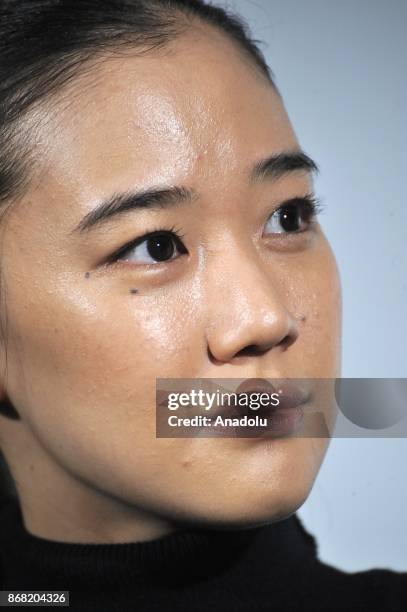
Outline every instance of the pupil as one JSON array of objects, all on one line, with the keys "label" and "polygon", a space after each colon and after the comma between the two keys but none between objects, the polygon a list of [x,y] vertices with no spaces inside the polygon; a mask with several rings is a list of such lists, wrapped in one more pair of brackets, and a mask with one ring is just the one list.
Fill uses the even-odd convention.
[{"label": "pupil", "polygon": [[290,205],[282,209],[280,216],[280,221],[281,225],[285,231],[289,232],[298,231],[300,227],[298,216],[298,210],[297,206]]},{"label": "pupil", "polygon": [[171,237],[164,235],[160,235],[155,237],[151,238],[147,241],[147,249],[150,256],[154,259],[158,261],[164,261],[171,258],[174,252],[174,244]]}]

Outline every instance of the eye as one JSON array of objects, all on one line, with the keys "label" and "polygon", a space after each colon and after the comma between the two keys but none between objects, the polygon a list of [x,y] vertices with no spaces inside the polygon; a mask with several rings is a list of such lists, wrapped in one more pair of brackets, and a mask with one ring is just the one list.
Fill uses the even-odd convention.
[{"label": "eye", "polygon": [[107,263],[115,263],[121,261],[128,261],[132,263],[143,264],[154,264],[166,262],[176,259],[179,254],[186,254],[187,250],[181,241],[182,236],[173,228],[171,230],[159,229],[144,235],[123,246],[120,250],[112,255],[109,259]]},{"label": "eye", "polygon": [[280,206],[270,217],[266,225],[266,233],[271,234],[298,233],[307,230],[314,221],[317,214],[322,208],[315,197],[309,195],[304,197],[291,199]]}]

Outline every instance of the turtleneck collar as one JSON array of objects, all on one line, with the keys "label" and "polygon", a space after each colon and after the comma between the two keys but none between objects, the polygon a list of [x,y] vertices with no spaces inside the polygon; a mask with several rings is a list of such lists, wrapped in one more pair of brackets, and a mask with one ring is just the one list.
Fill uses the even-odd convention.
[{"label": "turtleneck collar", "polygon": [[305,557],[316,557],[316,548],[314,538],[306,532],[295,513],[288,518],[266,526],[239,530],[220,530],[192,528],[174,532],[153,541],[106,544],[60,542],[36,536],[26,530],[18,500],[10,499],[0,510],[0,554],[2,561],[1,574],[9,589],[14,582],[16,588],[21,588],[21,576],[25,577],[25,588],[33,589],[50,588],[65,590],[71,588],[86,590],[93,587],[116,588],[134,585],[138,582],[160,584],[188,583],[229,571],[244,557],[255,565],[258,559],[268,558],[268,565],[285,566],[298,562]]}]

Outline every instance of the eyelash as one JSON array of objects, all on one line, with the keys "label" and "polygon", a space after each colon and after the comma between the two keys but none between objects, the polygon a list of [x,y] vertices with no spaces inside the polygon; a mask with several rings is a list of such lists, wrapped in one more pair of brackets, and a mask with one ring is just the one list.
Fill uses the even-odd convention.
[{"label": "eyelash", "polygon": [[[182,240],[185,236],[185,234],[181,234],[181,229],[174,226],[168,227],[160,227],[156,228],[124,245],[107,259],[105,263],[109,265],[121,264],[120,258],[124,257],[130,251],[144,242],[158,235],[167,234],[172,234],[179,249]],[[169,263],[168,260],[162,263]],[[182,244],[182,248],[185,249],[185,248]]]},{"label": "eyelash", "polygon": [[311,193],[300,197],[292,198],[284,202],[277,208],[273,212],[268,218],[267,222],[275,215],[288,207],[291,207],[299,204],[302,211],[305,214],[308,226],[305,230],[290,231],[286,232],[280,232],[284,235],[297,235],[309,230],[316,223],[316,219],[320,213],[324,210],[321,200]]},{"label": "eyelash", "polygon": [[[105,264],[109,266],[118,265],[122,263],[121,259],[130,251],[144,242],[158,235],[167,234],[172,234],[177,247],[182,251],[187,252],[181,240],[186,236],[181,233],[181,229],[175,226],[165,227],[160,226],[124,245],[105,260]],[[306,230],[300,230],[289,232],[280,232],[287,235],[294,235],[303,233],[311,228],[315,224],[316,218],[324,209],[319,198],[311,194],[304,195],[306,196],[293,198],[284,202],[268,217],[267,222],[271,219],[271,217],[288,206],[299,204],[303,207],[308,218],[308,226]],[[172,260],[168,260],[161,263],[168,263]]]}]

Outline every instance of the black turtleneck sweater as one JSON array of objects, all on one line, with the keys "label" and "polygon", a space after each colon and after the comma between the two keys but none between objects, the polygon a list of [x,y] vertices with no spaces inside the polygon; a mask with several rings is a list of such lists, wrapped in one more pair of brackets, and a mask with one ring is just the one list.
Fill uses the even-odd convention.
[{"label": "black turtleneck sweater", "polygon": [[12,498],[0,508],[0,590],[70,590],[70,609],[75,611],[122,612],[199,612],[203,611],[242,612],[299,612],[303,611],[380,612],[407,612],[407,574],[381,569],[352,573],[343,572],[318,560],[315,539],[306,531],[297,515],[264,527],[234,531],[191,529],[177,532],[152,541],[117,544],[94,544],[57,542],[38,537],[26,531],[18,502]]}]

